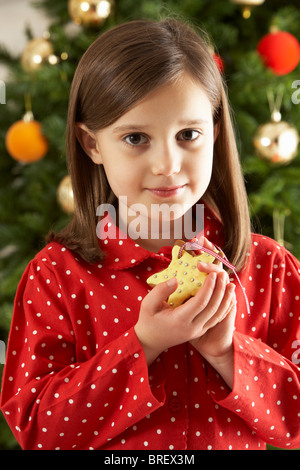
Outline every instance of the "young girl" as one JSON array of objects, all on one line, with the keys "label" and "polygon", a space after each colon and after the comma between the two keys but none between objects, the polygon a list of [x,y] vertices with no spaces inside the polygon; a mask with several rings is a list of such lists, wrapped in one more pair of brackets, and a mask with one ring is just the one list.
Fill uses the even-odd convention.
[{"label": "young girl", "polygon": [[[246,195],[223,81],[206,44],[189,26],[172,19],[159,22],[135,21],[108,30],[92,44],[79,63],[71,88],[67,134],[67,151],[75,201],[75,211],[72,223],[60,233],[52,236],[48,244],[29,264],[18,287],[8,347],[0,408],[23,449],[158,449],[169,450],[202,449],[265,449],[266,443],[285,448],[300,447],[300,395],[299,391],[300,335],[300,264],[290,253],[273,241],[263,236],[251,234]],[[199,263],[198,269],[207,274],[205,282],[196,295],[173,310],[166,301],[179,285],[176,278],[150,288],[146,281],[150,275],[163,270],[169,265],[179,223],[184,229],[184,217],[189,210],[194,211],[201,201],[204,206],[204,229],[197,234],[198,242],[208,248],[219,246],[236,269],[245,293],[233,274],[216,265]],[[139,232],[133,207],[142,207],[140,221],[148,222],[147,237]],[[160,225],[154,237],[150,227],[155,221],[150,209],[158,205],[162,209],[155,222]],[[170,223],[167,239],[161,227],[166,220]],[[246,309],[245,292],[249,300],[250,312]],[[106,211],[100,221],[103,207],[115,209]]]}]

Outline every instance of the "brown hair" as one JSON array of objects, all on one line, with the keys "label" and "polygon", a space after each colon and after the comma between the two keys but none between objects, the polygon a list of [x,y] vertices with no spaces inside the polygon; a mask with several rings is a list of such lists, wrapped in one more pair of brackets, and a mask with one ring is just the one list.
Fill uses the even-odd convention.
[{"label": "brown hair", "polygon": [[245,263],[250,241],[250,220],[246,193],[237,150],[225,85],[205,40],[189,26],[178,20],[169,18],[158,22],[146,21],[134,21],[116,26],[98,37],[81,58],[74,76],[70,94],[67,127],[67,149],[68,167],[72,182],[75,206],[73,218],[69,225],[57,234],[51,234],[47,239],[60,242],[80,254],[82,258],[92,263],[104,257],[96,233],[97,218],[96,213],[98,205],[105,203],[117,205],[117,201],[109,185],[102,165],[96,165],[85,153],[76,137],[75,130],[75,122],[82,122],[93,132],[112,124],[151,91],[160,86],[173,81],[185,71],[200,84],[206,93],[212,105],[215,123],[219,123],[219,133],[214,146],[214,161],[211,181],[203,199],[215,212],[220,218],[223,224],[225,240],[224,252],[232,263],[240,270]]}]

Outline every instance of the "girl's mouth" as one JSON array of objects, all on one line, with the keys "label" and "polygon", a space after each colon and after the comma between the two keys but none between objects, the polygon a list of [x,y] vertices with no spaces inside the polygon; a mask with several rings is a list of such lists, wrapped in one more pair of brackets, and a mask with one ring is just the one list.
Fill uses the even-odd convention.
[{"label": "girl's mouth", "polygon": [[182,186],[162,187],[152,188],[148,188],[146,189],[154,195],[160,198],[165,198],[177,196],[181,195],[184,191],[186,187],[186,185],[180,185]]}]

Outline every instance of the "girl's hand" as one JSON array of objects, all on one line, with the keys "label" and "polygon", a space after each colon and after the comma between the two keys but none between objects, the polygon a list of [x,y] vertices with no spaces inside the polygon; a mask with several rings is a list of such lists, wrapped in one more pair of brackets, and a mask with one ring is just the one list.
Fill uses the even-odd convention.
[{"label": "girl's hand", "polygon": [[[232,347],[232,340],[234,328],[236,312],[236,308],[235,285],[227,281],[228,275],[219,271],[221,268],[215,265],[214,272],[219,273],[217,277],[224,276],[224,282],[227,283],[224,296],[223,307],[223,317],[219,316],[219,323],[208,322],[206,332],[202,336],[190,341],[193,346],[197,349],[200,354],[210,362],[208,358],[219,358],[227,354]],[[207,267],[200,262],[197,267],[203,272],[211,273],[211,267]],[[220,296],[222,291],[220,290]]]},{"label": "girl's hand", "polygon": [[[223,319],[212,328],[211,328],[202,336],[190,342],[197,350],[220,374],[224,379],[231,389],[233,385],[233,336],[236,313],[236,298],[234,292],[234,285],[230,283],[232,291],[231,302],[228,310]],[[209,263],[198,263],[198,269],[202,272],[209,273],[214,272],[218,273],[222,272],[222,267]],[[213,249],[213,245],[206,239],[203,237],[199,243],[208,248]]]},{"label": "girl's hand", "polygon": [[[176,278],[156,286],[150,291],[142,301],[139,318],[135,327],[135,331],[144,349],[148,365],[150,365],[161,352],[170,347],[190,341],[200,351],[208,353],[215,350],[216,339],[223,335],[207,335],[201,344],[200,339],[208,332],[225,319],[231,309],[234,302],[234,285],[230,283],[226,272],[216,265],[214,272],[208,275],[203,286],[196,295],[180,306],[174,309],[169,306],[166,301],[170,294],[174,292],[177,286]],[[213,347],[208,346],[213,343]]]}]

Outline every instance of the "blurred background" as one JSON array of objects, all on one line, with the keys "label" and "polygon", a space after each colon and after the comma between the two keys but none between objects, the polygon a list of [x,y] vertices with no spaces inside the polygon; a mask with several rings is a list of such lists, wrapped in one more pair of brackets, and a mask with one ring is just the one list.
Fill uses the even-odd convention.
[{"label": "blurred background", "polygon": [[[12,314],[14,297],[18,283],[27,264],[43,246],[45,235],[52,229],[58,229],[66,224],[72,215],[73,206],[72,191],[67,173],[65,150],[65,131],[69,89],[76,66],[83,53],[99,34],[115,25],[134,19],[160,19],[170,14],[175,14],[206,30],[211,42],[211,52],[228,85],[228,92],[235,118],[236,132],[248,194],[254,230],[276,239],[300,259],[300,161],[299,157],[300,103],[300,0],[276,0],[88,0],[0,0],[0,345],[0,381],[3,370],[4,356]],[[0,412],[0,449],[18,449],[18,445]]]}]

